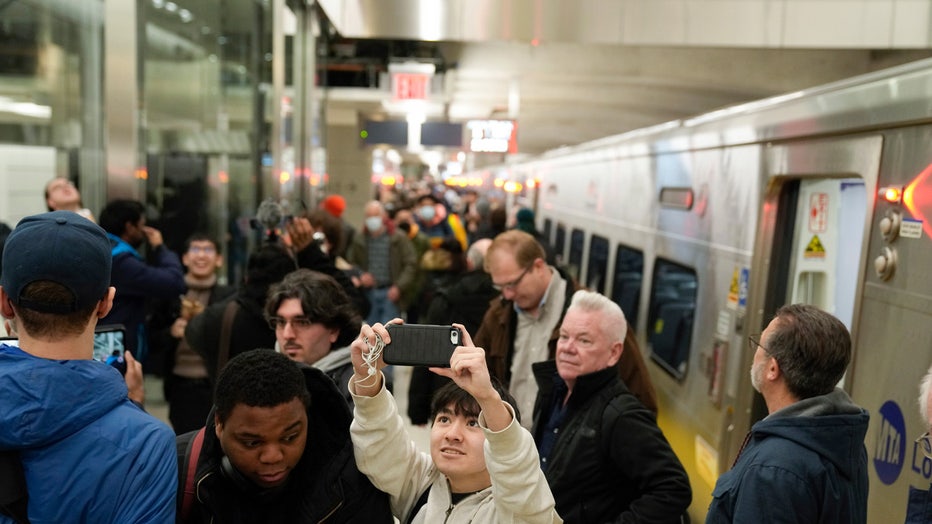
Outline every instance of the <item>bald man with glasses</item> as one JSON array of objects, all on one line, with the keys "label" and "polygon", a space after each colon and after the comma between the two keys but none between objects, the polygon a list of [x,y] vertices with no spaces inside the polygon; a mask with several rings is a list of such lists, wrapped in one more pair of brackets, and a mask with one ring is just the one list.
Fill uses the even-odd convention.
[{"label": "bald man with glasses", "polygon": [[[485,348],[489,371],[506,385],[515,398],[521,412],[532,413],[538,390],[531,367],[533,363],[553,359],[561,322],[574,293],[579,287],[572,277],[560,269],[547,263],[544,248],[530,234],[517,230],[510,230],[496,236],[486,254],[485,269],[491,275],[493,286],[502,293],[492,300],[475,337],[476,346]],[[656,395],[631,327],[628,326],[625,349],[618,364],[619,374],[631,392],[651,411],[657,412]],[[532,421],[526,420],[522,423],[529,428]]]}]

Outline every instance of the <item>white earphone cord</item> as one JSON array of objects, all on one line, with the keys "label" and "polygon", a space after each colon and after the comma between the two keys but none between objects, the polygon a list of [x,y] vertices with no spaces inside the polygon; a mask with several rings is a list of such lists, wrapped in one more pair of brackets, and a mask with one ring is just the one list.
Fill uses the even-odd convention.
[{"label": "white earphone cord", "polygon": [[[373,377],[374,381],[378,381],[376,364],[381,356],[384,347],[384,343],[380,336],[376,333],[376,340],[375,344],[369,344],[368,338],[364,338],[368,349],[361,354],[364,363],[368,369],[367,373],[369,377]],[[367,379],[361,380],[357,380],[356,383],[362,386],[367,387],[374,384],[374,382],[370,384]]]}]

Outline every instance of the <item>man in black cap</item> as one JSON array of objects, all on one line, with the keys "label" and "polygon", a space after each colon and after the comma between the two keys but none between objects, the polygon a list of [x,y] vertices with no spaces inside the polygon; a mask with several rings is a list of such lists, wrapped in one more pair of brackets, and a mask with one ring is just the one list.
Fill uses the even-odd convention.
[{"label": "man in black cap", "polygon": [[95,326],[111,309],[115,291],[110,285],[111,258],[109,241],[103,228],[70,211],[58,211],[24,218],[8,237],[3,253],[0,280],[0,314],[12,324],[19,338],[18,346],[0,345],[0,450],[13,451],[24,472],[28,496],[28,518],[33,522],[90,522],[172,522],[177,478],[173,430],[143,411],[128,395],[127,382],[141,382],[141,368],[128,352],[126,383],[116,369],[92,358]]}]

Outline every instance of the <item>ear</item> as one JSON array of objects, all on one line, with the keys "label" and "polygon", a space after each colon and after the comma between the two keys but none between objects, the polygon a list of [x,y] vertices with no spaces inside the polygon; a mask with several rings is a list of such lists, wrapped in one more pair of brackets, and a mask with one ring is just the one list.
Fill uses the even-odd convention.
[{"label": "ear", "polygon": [[335,343],[338,338],[340,334],[340,330],[338,329],[332,329],[330,330],[329,339],[331,344]]},{"label": "ear", "polygon": [[780,368],[779,364],[775,358],[771,357],[767,365],[765,376],[769,381],[776,381],[782,377],[782,371]]},{"label": "ear", "polygon": [[610,348],[610,355],[608,363],[608,367],[615,366],[619,361],[624,349],[624,345],[623,342],[614,342]]},{"label": "ear", "polygon": [[3,318],[10,319],[14,318],[14,312],[13,308],[12,303],[9,296],[0,285],[0,314]]},{"label": "ear", "polygon": [[219,440],[221,436],[223,423],[220,421],[219,417],[216,413],[214,415],[215,433],[216,436]]},{"label": "ear", "polygon": [[115,287],[110,286],[105,297],[98,302],[97,311],[98,318],[103,318],[109,313],[112,308],[115,295]]}]

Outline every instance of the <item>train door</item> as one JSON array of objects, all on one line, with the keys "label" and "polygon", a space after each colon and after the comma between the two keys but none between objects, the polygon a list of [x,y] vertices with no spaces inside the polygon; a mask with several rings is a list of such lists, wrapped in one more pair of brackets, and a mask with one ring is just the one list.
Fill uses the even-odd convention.
[{"label": "train door", "polygon": [[[760,333],[780,306],[790,303],[810,303],[834,314],[855,334],[859,293],[866,264],[865,246],[869,229],[867,218],[875,190],[882,143],[882,137],[860,138],[771,146],[765,157],[766,187],[762,199],[748,301],[748,315],[745,334]],[[745,433],[754,422],[768,415],[762,397],[755,393],[751,395],[738,395],[738,413],[750,413],[750,418],[728,426],[735,430],[723,440],[722,469],[728,468],[723,462],[734,457]],[[744,351],[738,371],[742,391],[752,391],[748,373],[753,357],[753,352]]]}]

